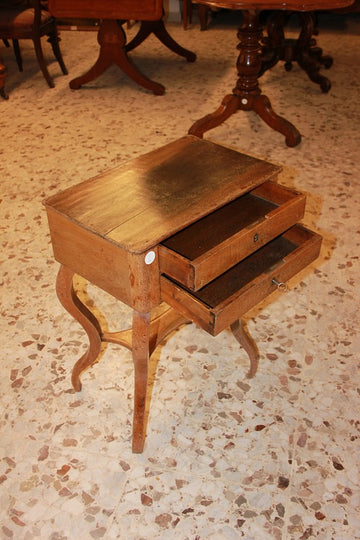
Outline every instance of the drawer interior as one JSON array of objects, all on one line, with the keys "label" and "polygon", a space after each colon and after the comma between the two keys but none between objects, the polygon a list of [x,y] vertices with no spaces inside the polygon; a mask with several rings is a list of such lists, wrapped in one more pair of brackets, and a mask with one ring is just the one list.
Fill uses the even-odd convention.
[{"label": "drawer interior", "polygon": [[284,236],[279,236],[258,250],[198,291],[192,291],[191,294],[203,303],[212,308],[216,307],[244,287],[250,282],[262,274],[268,272],[282,261],[288,255],[296,249],[299,245]]},{"label": "drawer interior", "polygon": [[161,272],[193,291],[199,290],[242,260],[291,227],[303,217],[305,206],[305,196],[269,181],[229,203],[163,241],[159,247],[160,267]]},{"label": "drawer interior", "polygon": [[215,247],[241,230],[256,222],[278,206],[274,203],[262,198],[251,192],[244,195],[184,229],[163,242],[162,245],[184,257],[189,260],[194,260]]},{"label": "drawer interior", "polygon": [[165,275],[161,275],[161,296],[163,300],[185,316],[213,335],[227,327],[262,300],[276,290],[276,282],[285,282],[313,261],[318,256],[322,237],[297,224],[256,251],[195,292]]}]

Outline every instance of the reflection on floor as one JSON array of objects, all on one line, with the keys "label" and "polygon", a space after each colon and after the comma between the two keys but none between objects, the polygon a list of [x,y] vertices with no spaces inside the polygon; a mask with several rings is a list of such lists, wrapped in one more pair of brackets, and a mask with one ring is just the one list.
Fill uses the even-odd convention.
[{"label": "reflection on floor", "polygon": [[[205,33],[195,24],[184,33],[180,23],[168,27],[180,44],[198,53],[194,65],[168,51],[152,38],[131,54],[146,75],[166,86],[165,96],[156,96],[137,86],[115,67],[81,90],[71,92],[67,83],[93,64],[98,51],[94,32],[63,32],[61,45],[70,76],[62,76],[55,61],[49,65],[57,86],[48,90],[29,43],[23,43],[24,73],[18,73],[11,49],[1,48],[9,72],[6,86],[11,99],[1,102],[1,158],[2,301],[0,533],[1,539],[84,540],[101,538],[126,540],[289,539],[353,540],[359,537],[359,423],[358,419],[359,307],[359,91],[357,67],[359,60],[359,17],[329,16],[320,27],[318,42],[335,61],[328,74],[333,84],[329,94],[323,94],[296,65],[288,74],[280,64],[262,76],[262,87],[276,111],[295,124],[304,138],[297,148],[287,148],[281,134],[274,132],[253,113],[238,112],[206,137],[285,167],[278,181],[308,194],[305,224],[321,233],[324,239],[320,258],[291,282],[290,292],[267,300],[247,315],[246,322],[257,343],[262,357],[256,379],[246,380],[247,358],[227,330],[214,339],[190,324],[169,337],[152,358],[153,383],[146,445],[143,455],[132,455],[130,444],[133,372],[130,352],[108,344],[99,363],[83,375],[83,392],[75,394],[70,385],[71,366],[88,345],[83,331],[63,310],[54,294],[56,273],[42,200],[53,193],[184,135],[195,120],[214,110],[235,84],[236,30],[228,19],[223,23],[220,14]],[[130,319],[129,309],[79,279],[79,285],[89,304],[114,329],[125,327]]]}]

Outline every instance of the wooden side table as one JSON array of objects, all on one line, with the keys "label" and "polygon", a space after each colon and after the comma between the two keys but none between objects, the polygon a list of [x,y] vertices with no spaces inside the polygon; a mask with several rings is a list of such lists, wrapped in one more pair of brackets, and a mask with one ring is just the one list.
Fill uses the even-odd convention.
[{"label": "wooden side table", "polygon": [[[132,350],[135,373],[133,432],[132,451],[142,452],[145,438],[148,365],[150,355],[167,334],[185,322],[192,321],[210,334],[216,335],[228,326],[250,357],[250,377],[255,374],[258,362],[258,352],[255,344],[241,324],[240,317],[256,304],[277,289],[284,290],[288,279],[318,256],[321,240],[319,236],[296,224],[304,216],[305,196],[276,184],[279,167],[193,136],[187,136],[45,200],[55,258],[61,265],[57,282],[57,294],[63,305],[83,327],[89,338],[89,350],[75,363],[71,381],[76,391],[81,389],[80,374],[97,360],[102,342],[114,342]],[[73,287],[74,272],[133,308],[132,329],[111,333],[103,331],[95,317],[79,299]]]},{"label": "wooden side table", "polygon": [[239,41],[238,47],[239,53],[237,64],[238,79],[232,93],[225,96],[219,108],[214,112],[205,116],[194,123],[188,133],[201,137],[207,131],[216,127],[225,121],[238,110],[248,111],[253,110],[259,115],[261,119],[273,129],[283,134],[287,145],[293,147],[299,144],[301,140],[301,135],[295,126],[275,113],[268,97],[262,94],[258,80],[262,71],[262,29],[259,23],[259,11],[268,9],[306,12],[322,9],[334,9],[350,5],[354,0],[209,0],[197,0],[198,3],[209,7],[226,8],[236,10],[242,10],[243,16],[243,22],[237,34]]},{"label": "wooden side table", "polygon": [[[177,54],[184,57],[190,62],[195,62],[196,55],[182,47],[169,35],[162,20],[163,14],[163,0],[94,0],[90,3],[86,0],[49,0],[49,9],[51,13],[60,18],[71,18],[100,19],[98,34],[98,42],[100,46],[99,56],[96,62],[85,74],[70,81],[70,88],[77,89],[100,76],[111,64],[116,64],[121,70],[138,84],[158,95],[164,94],[165,86],[151,80],[142,73],[127,54],[131,50],[138,46],[152,33],[167,47]],[[127,20],[140,20],[141,24],[139,32],[130,43],[126,45],[126,36],[121,24]]]}]

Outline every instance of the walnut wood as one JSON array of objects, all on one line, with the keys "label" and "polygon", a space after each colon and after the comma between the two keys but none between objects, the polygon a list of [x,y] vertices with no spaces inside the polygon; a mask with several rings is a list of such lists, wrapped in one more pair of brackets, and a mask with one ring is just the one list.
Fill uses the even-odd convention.
[{"label": "walnut wood", "polygon": [[249,371],[247,375],[248,378],[253,378],[257,372],[259,361],[259,352],[255,343],[253,339],[249,334],[247,330],[240,319],[230,325],[231,330],[234,336],[247,353],[249,357],[250,361],[250,367]]},{"label": "walnut wood", "polygon": [[4,99],[8,99],[8,95],[6,94],[5,87],[6,72],[7,72],[5,65],[3,63],[1,56],[0,57],[0,96],[4,98]]},{"label": "walnut wood", "polygon": [[[255,374],[258,363],[258,350],[239,320],[240,316],[276,289],[273,279],[283,283],[317,257],[321,241],[320,237],[299,226],[292,227],[281,236],[277,236],[304,212],[304,197],[283,188],[270,181],[275,178],[280,168],[222,146],[191,136],[187,136],[49,198],[45,202],[55,257],[61,264],[57,280],[57,293],[62,304],[84,329],[89,339],[89,349],[75,364],[72,375],[72,384],[77,391],[81,389],[80,373],[99,360],[103,342],[111,342],[128,348],[132,352],[135,384],[134,397],[133,452],[143,452],[148,412],[147,394],[149,359],[156,347],[174,330],[191,320],[213,335],[230,326],[235,337],[244,348],[250,359],[249,377]],[[103,332],[98,321],[78,297],[73,285],[74,272],[79,274],[133,308],[132,328],[117,332]],[[159,254],[170,236],[168,251],[182,250],[191,256],[199,253],[198,247],[190,246],[188,234],[180,232],[188,226],[194,243],[204,241],[206,230],[215,240],[206,244],[207,254],[200,250],[204,276],[216,278],[196,292],[188,290],[165,275]],[[254,251],[244,240],[248,237],[253,241],[257,230],[262,247]],[[164,257],[170,275],[174,259]],[[228,223],[217,231],[219,219]]]},{"label": "walnut wood", "polygon": [[293,147],[300,143],[301,136],[297,129],[290,122],[276,114],[273,110],[269,99],[261,93],[258,81],[261,70],[262,31],[259,24],[259,13],[255,11],[243,11],[243,22],[237,33],[239,41],[238,48],[240,52],[237,61],[238,78],[232,94],[225,96],[219,108],[213,113],[205,116],[194,123],[189,130],[190,134],[202,137],[205,132],[216,127],[225,121],[238,110],[248,111],[253,110],[259,115],[261,119],[273,129],[283,134],[287,145]]},{"label": "walnut wood", "polygon": [[275,113],[267,96],[262,94],[259,85],[258,80],[262,72],[262,63],[261,58],[263,37],[259,19],[260,10],[266,9],[285,10],[310,11],[317,9],[333,9],[351,4],[353,0],[286,0],[282,1],[272,0],[244,0],[238,1],[228,0],[198,0],[199,4],[215,8],[224,8],[243,11],[243,22],[237,33],[239,41],[238,47],[239,53],[236,66],[238,75],[236,85],[231,94],[225,96],[219,108],[214,112],[205,116],[194,123],[189,130],[191,134],[202,137],[205,132],[218,126],[239,110],[247,111],[252,110],[256,112],[265,123],[285,136],[285,142],[290,148],[299,144],[301,140],[301,135],[294,125]]},{"label": "walnut wood", "polygon": [[299,11],[331,10],[353,5],[354,0],[195,0],[200,4],[215,8],[222,8],[236,10],[278,10],[276,9]]},{"label": "walnut wood", "polygon": [[[263,183],[276,177],[281,168],[273,164],[238,152],[232,149],[192,136],[185,136],[160,148],[121,165],[85,182],[81,183],[47,199],[46,207],[54,210],[68,222],[68,226],[83,234],[86,230],[104,244],[113,243],[115,247],[110,256],[115,256],[116,243],[128,252],[139,254],[153,248],[165,239]],[[68,242],[61,230],[66,225],[55,227],[62,238],[57,250],[60,254],[65,244],[74,241],[69,232]]]},{"label": "walnut wood", "polygon": [[165,275],[161,276],[161,294],[164,301],[212,335],[216,335],[229,326],[258,303],[276,290],[273,279],[279,282],[285,282],[313,261],[318,256],[321,244],[321,237],[299,226],[295,226],[280,237],[274,240],[251,255],[198,291],[191,291],[171,280]]},{"label": "walnut wood", "polygon": [[[163,302],[159,307],[154,309],[151,315],[149,337],[149,356],[153,353],[157,346],[165,340],[167,336],[182,325],[190,322],[188,319]],[[133,333],[131,328],[129,329],[117,332],[103,332],[102,337],[102,341],[118,344],[132,350],[133,342]]]},{"label": "walnut wood", "polygon": [[89,337],[89,346],[87,351],[76,363],[72,372],[72,383],[75,390],[80,391],[82,387],[80,377],[83,372],[99,360],[102,342],[109,342],[124,346],[132,351],[134,366],[134,382],[135,386],[134,399],[133,446],[133,452],[142,452],[146,428],[146,399],[148,368],[148,361],[155,348],[173,331],[189,321],[170,307],[163,304],[156,312],[153,318],[150,318],[150,313],[140,313],[134,310],[132,329],[116,332],[102,332],[98,321],[91,312],[80,300],[74,288],[73,283],[74,272],[63,266],[60,266],[56,287],[58,298],[63,306],[81,325]]},{"label": "walnut wood", "polygon": [[90,0],[57,0],[48,0],[49,10],[57,17],[62,18],[82,18],[130,20],[156,20],[161,18],[163,9],[163,0]]},{"label": "walnut wood", "polygon": [[160,268],[163,273],[181,283],[191,290],[198,290],[243,259],[303,218],[305,207],[305,196],[282,187],[272,182],[267,182],[262,185],[186,228],[169,238],[159,246]]},{"label": "walnut wood", "polygon": [[316,30],[316,14],[313,12],[297,12],[301,30],[298,39],[285,38],[285,29],[287,21],[293,14],[293,12],[275,11],[269,18],[266,25],[267,31],[267,37],[263,39],[264,44],[262,51],[262,66],[260,75],[277,64],[280,61],[284,61],[286,71],[292,70],[292,63],[296,61],[300,67],[304,70],[312,81],[320,85],[321,90],[325,93],[329,91],[331,87],[331,81],[320,73],[320,67],[330,68],[333,62],[332,58],[328,55],[323,55],[322,49],[316,45],[316,41],[313,36]]},{"label": "walnut wood", "polygon": [[101,348],[101,329],[97,320],[94,316],[80,300],[74,290],[73,283],[74,272],[64,266],[60,266],[57,279],[56,289],[59,300],[65,309],[81,324],[88,336],[90,345],[87,351],[76,363],[73,369],[72,376],[72,383],[75,390],[80,392],[81,388],[80,374],[96,362],[99,356]]},{"label": "walnut wood", "polygon": [[100,46],[99,56],[95,64],[83,75],[72,80],[69,84],[71,89],[78,89],[85,84],[97,78],[107,69],[113,64],[116,64],[120,69],[137,83],[157,95],[162,95],[165,91],[165,86],[152,81],[143,75],[128,56],[126,50],[126,35],[121,25],[117,20],[105,20],[101,22],[98,33],[98,42]]},{"label": "walnut wood", "polygon": [[166,29],[163,20],[162,19],[155,21],[141,21],[140,29],[136,35],[129,44],[126,45],[125,50],[128,52],[139,46],[144,41],[153,33],[159,40],[164,45],[170,50],[179,55],[184,57],[189,62],[194,62],[196,59],[196,54],[180,46],[170,35]]},{"label": "walnut wood", "polygon": [[[98,34],[98,42],[100,46],[99,56],[96,62],[85,74],[70,81],[70,88],[79,89],[83,85],[97,78],[113,64],[117,65],[122,71],[137,83],[157,95],[162,95],[166,91],[164,86],[147,78],[136,66],[126,53],[133,49],[143,42],[152,32],[164,45],[177,54],[184,57],[190,62],[195,61],[196,55],[180,46],[168,33],[162,20],[163,13],[162,0],[94,0],[90,3],[86,0],[49,0],[49,9],[57,17],[69,18],[100,19],[100,24]],[[126,45],[126,35],[120,23],[127,20],[140,20],[141,24],[139,32],[130,43]]]}]

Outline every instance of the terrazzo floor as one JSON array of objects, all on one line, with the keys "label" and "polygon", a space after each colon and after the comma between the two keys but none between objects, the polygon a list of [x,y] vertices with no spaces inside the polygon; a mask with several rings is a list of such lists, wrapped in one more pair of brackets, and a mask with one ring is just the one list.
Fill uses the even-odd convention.
[{"label": "terrazzo floor", "polygon": [[[68,89],[70,79],[84,72],[97,57],[96,34],[91,32],[62,32],[61,48],[70,74],[64,77],[46,47],[56,87],[49,90],[39,70],[31,44],[23,43],[24,73],[18,74],[11,50],[1,48],[9,72],[6,84],[10,99],[1,103],[1,333],[0,396],[1,402],[0,539],[85,540],[97,539],[146,540],[268,540],[352,540],[360,538],[359,485],[359,146],[359,93],[360,18],[331,15],[320,23],[319,43],[335,60],[328,74],[333,84],[329,94],[323,94],[296,65],[288,74],[280,63],[262,78],[262,89],[271,99],[275,110],[296,125],[304,137],[299,147],[287,148],[281,134],[274,132],[253,113],[238,113],[205,137],[284,166],[278,182],[308,194],[304,223],[324,236],[320,258],[290,282],[289,293],[274,295],[247,314],[245,320],[262,356],[255,379],[247,379],[248,359],[228,330],[213,338],[191,324],[171,335],[152,357],[153,383],[146,444],[142,455],[131,454],[133,371],[130,352],[108,344],[99,363],[82,375],[83,391],[74,393],[70,380],[72,366],[87,347],[86,334],[59,304],[54,290],[58,265],[53,259],[43,198],[184,135],[195,120],[214,110],[235,85],[236,23],[225,16],[217,18],[204,33],[195,22],[185,33],[179,22],[167,26],[176,40],[199,55],[192,65],[169,51],[152,38],[131,54],[146,75],[166,85],[166,95],[157,97],[138,86],[113,67],[98,80],[75,92]],[[78,286],[89,305],[111,329],[124,328],[132,316],[129,309],[79,278]]]}]

